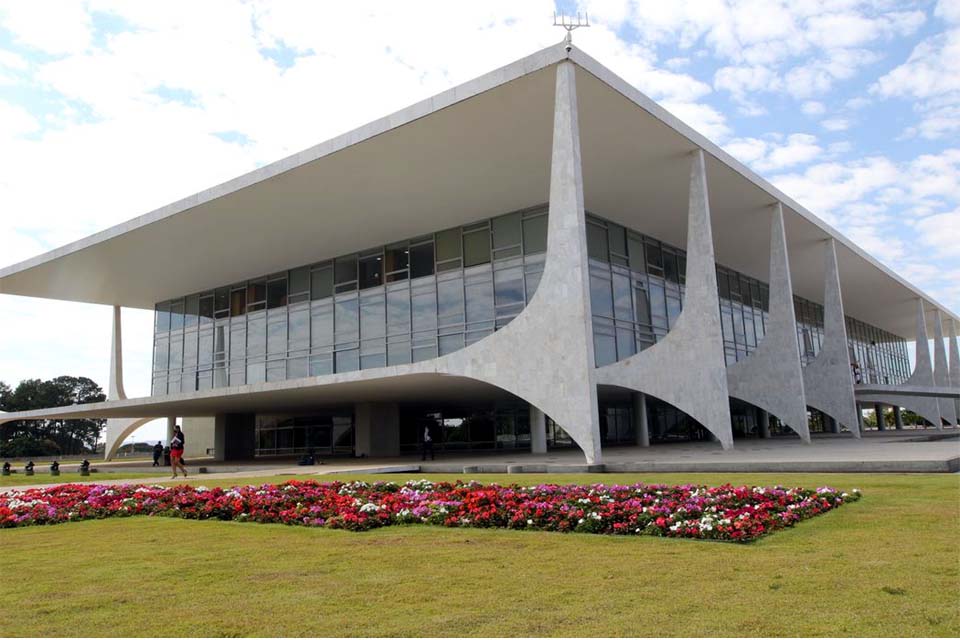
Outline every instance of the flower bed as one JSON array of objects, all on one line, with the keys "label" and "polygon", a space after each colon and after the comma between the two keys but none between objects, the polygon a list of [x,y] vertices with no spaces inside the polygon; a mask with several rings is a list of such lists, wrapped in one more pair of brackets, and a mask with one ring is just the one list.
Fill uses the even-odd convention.
[{"label": "flower bed", "polygon": [[68,521],[140,515],[229,520],[325,527],[361,531],[390,525],[422,523],[453,527],[483,527],[630,535],[647,535],[747,542],[860,498],[859,489],[847,493],[828,487],[814,489],[767,487],[632,485],[539,485],[530,487],[489,485],[474,482],[438,483],[422,480],[402,484],[390,483],[291,481],[278,485],[247,486],[227,489],[180,486],[106,485],[72,484],[0,494],[0,528],[62,523]]}]

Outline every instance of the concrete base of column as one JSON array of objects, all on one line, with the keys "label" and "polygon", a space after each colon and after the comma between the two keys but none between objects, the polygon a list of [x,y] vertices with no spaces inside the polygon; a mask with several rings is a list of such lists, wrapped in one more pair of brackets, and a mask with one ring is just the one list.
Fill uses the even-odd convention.
[{"label": "concrete base of column", "polygon": [[529,405],[529,410],[531,453],[536,454],[545,454],[547,450],[546,421],[546,416],[543,411],[533,405]]},{"label": "concrete base of column", "polygon": [[632,393],[634,427],[635,431],[637,445],[641,447],[650,447],[648,416],[646,404],[646,395],[642,393]]},{"label": "concrete base of column", "polygon": [[862,434],[865,430],[862,411],[862,407],[858,404],[856,404],[856,411],[857,427]]},{"label": "concrete base of column", "polygon": [[173,417],[167,417],[166,434],[166,440],[165,444],[168,445],[170,441],[173,437],[174,431],[174,427],[177,423],[177,419],[174,415]]},{"label": "concrete base of column", "polygon": [[895,423],[895,430],[903,430],[903,424],[901,410],[900,406],[893,406],[893,412]]}]

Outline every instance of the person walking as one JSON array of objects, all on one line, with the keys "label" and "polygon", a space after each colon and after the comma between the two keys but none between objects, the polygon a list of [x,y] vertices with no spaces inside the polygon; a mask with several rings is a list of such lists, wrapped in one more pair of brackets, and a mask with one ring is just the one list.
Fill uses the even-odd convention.
[{"label": "person walking", "polygon": [[153,448],[153,467],[160,467],[160,460],[163,454],[163,450],[164,448],[162,443],[159,441]]},{"label": "person walking", "polygon": [[173,437],[170,442],[170,447],[171,465],[173,469],[173,479],[177,478],[177,472],[178,468],[182,470],[184,477],[187,477],[187,470],[182,460],[185,443],[185,437],[179,425],[175,425]]},{"label": "person walking", "polygon": [[434,445],[430,430],[429,424],[424,430],[423,437],[422,460],[425,461],[428,452],[429,452],[431,460],[435,460]]}]

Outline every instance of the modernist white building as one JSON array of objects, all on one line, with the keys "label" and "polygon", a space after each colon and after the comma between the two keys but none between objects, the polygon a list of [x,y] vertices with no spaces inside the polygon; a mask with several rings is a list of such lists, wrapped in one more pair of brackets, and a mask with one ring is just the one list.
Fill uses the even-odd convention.
[{"label": "modernist white building", "polygon": [[[60,417],[108,417],[107,458],[136,427],[155,417],[184,416],[191,452],[224,459],[297,453],[393,455],[416,451],[426,425],[440,446],[449,450],[581,448],[588,463],[601,462],[604,446],[709,437],[728,449],[739,439],[787,432],[809,442],[811,430],[862,432],[861,405],[911,409],[937,428],[956,423],[960,393],[959,318],[584,53],[561,43],[305,151],[82,240],[0,271],[0,293],[111,305],[115,309],[111,377],[108,402],[4,415],[3,421]],[[152,395],[127,399],[122,385],[121,307],[156,310]],[[911,372],[905,342],[917,341],[916,366]]]}]

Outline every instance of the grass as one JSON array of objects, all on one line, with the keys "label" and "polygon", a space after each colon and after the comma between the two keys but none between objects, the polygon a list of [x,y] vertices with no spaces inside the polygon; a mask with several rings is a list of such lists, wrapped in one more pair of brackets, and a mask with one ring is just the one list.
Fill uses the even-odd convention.
[{"label": "grass", "polygon": [[76,472],[63,472],[57,477],[51,476],[49,472],[38,472],[33,476],[27,476],[19,469],[17,474],[9,476],[0,476],[0,487],[30,486],[34,485],[90,482],[94,483],[109,480],[135,480],[163,475],[163,472],[151,473],[121,472],[95,473],[85,477]]},{"label": "grass", "polygon": [[[955,636],[960,634],[960,551],[960,476],[948,475],[668,474],[606,474],[593,476],[475,476],[487,482],[678,482],[821,485],[863,489],[864,499],[747,545],[640,537],[636,538],[501,530],[448,529],[424,526],[390,527],[363,533],[243,523],[142,518],[79,522],[49,527],[0,530],[2,635],[181,636],[885,636]],[[213,482],[191,478],[191,484],[239,484],[245,481]],[[250,478],[251,484],[290,479]],[[385,479],[381,476],[336,476],[340,478]],[[432,479],[464,477],[428,475]]]}]

